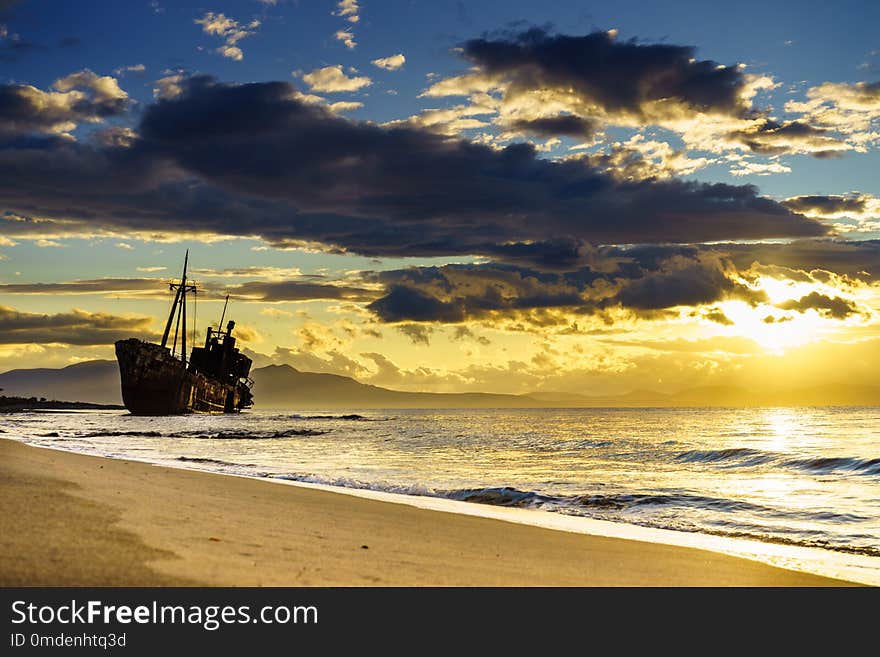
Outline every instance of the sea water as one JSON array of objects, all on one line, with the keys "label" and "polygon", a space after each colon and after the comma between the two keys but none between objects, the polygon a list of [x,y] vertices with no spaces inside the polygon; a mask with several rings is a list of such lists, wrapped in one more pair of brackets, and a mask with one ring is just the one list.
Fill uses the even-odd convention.
[{"label": "sea water", "polygon": [[244,476],[334,486],[364,495],[364,491],[396,494],[393,500],[437,508],[440,499],[471,503],[439,505],[447,510],[497,516],[501,507],[532,510],[509,517],[518,522],[706,547],[799,569],[880,585],[880,408],[658,409],[510,409],[298,411],[259,410],[220,416],[135,417],[123,411],[40,412],[0,416],[1,436],[40,446]]}]

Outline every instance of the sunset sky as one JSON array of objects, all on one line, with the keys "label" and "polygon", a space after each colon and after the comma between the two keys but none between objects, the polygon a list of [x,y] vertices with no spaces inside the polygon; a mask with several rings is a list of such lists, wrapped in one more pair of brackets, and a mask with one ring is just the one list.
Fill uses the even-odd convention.
[{"label": "sunset sky", "polygon": [[168,288],[189,248],[191,275],[199,285],[196,325],[217,324],[226,293],[242,344],[258,366],[277,362],[403,390],[508,392],[563,391],[602,395],[641,389],[672,391],[705,384],[787,388],[833,382],[880,385],[880,3],[871,0],[831,2],[528,2],[245,0],[225,2],[0,0],[0,371],[113,358],[113,341],[132,336],[157,339],[172,301]]}]

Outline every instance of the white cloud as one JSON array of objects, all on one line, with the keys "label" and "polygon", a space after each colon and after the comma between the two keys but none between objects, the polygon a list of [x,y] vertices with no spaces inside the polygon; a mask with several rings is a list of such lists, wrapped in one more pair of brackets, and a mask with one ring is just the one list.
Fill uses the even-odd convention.
[{"label": "white cloud", "polygon": [[732,176],[741,177],[749,175],[755,175],[764,176],[774,174],[787,173],[791,173],[791,168],[776,161],[765,163],[759,163],[750,161],[742,160],[731,168],[729,172]]},{"label": "white cloud", "polygon": [[328,105],[329,109],[334,112],[342,112],[354,110],[363,107],[363,103],[354,101],[339,101]]},{"label": "white cloud", "polygon": [[350,49],[355,49],[357,45],[355,40],[354,35],[350,28],[338,31],[334,34],[334,38],[338,40],[343,42],[346,47]]},{"label": "white cloud", "polygon": [[349,77],[343,72],[341,64],[313,70],[307,74],[303,75],[303,79],[312,91],[331,93],[342,92],[352,92],[371,85],[373,81],[367,76]]},{"label": "white cloud", "polygon": [[360,8],[357,0],[340,0],[337,5],[337,10],[332,14],[335,16],[344,17],[349,23],[358,23],[360,19],[359,14]]},{"label": "white cloud", "polygon": [[238,61],[243,60],[243,52],[237,44],[244,38],[253,35],[261,25],[260,21],[255,19],[246,24],[242,24],[235,20],[226,16],[222,13],[216,13],[208,11],[203,17],[194,20],[195,23],[201,25],[204,33],[224,39],[225,44],[215,50],[225,57]]},{"label": "white cloud", "polygon": [[121,67],[114,70],[114,72],[117,76],[121,76],[128,72],[137,73],[142,73],[146,70],[146,66],[143,64],[137,64],[133,65]]},{"label": "white cloud", "polygon": [[181,84],[186,76],[182,73],[173,73],[157,80],[153,89],[153,93],[155,98],[163,100],[173,99],[182,93],[182,89]]},{"label": "white cloud", "polygon": [[372,64],[380,68],[391,71],[396,70],[402,67],[406,61],[404,54],[396,54],[388,57],[372,60]]},{"label": "white cloud", "polygon": [[235,46],[225,45],[217,48],[217,52],[224,56],[224,57],[232,59],[236,61],[241,61],[243,58],[243,52],[239,47]]},{"label": "white cloud", "polygon": [[880,143],[880,82],[871,83],[859,82],[852,84],[827,82],[807,90],[807,100],[803,102],[789,101],[785,106],[785,111],[802,113],[805,119],[821,127],[838,131],[846,135],[848,141],[856,151],[865,152],[868,146]]}]

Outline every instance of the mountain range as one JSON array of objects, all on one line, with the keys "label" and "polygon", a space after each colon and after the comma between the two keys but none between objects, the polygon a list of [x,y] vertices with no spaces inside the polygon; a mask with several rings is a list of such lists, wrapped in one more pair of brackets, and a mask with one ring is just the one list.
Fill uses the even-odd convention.
[{"label": "mountain range", "polygon": [[[485,393],[439,393],[398,391],[362,383],[348,377],[324,373],[302,372],[288,365],[269,365],[252,371],[256,408],[467,408],[592,407],[638,407],[713,406],[880,405],[880,387],[854,384],[838,384],[770,391],[758,391],[732,386],[708,386],[667,394],[646,390],[613,396],[598,396],[566,392],[537,392],[521,395]],[[61,368],[17,369],[0,374],[0,387],[5,395],[108,404],[121,404],[119,372],[115,361],[95,359]]]}]

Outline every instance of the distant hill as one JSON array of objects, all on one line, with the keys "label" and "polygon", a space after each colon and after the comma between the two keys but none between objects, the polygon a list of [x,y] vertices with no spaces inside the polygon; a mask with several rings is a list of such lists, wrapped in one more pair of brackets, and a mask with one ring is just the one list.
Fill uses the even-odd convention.
[{"label": "distant hill", "polygon": [[46,368],[13,370],[0,374],[0,386],[3,390],[0,394],[9,396],[32,397],[103,404],[121,404],[121,386],[117,361],[103,360],[95,360],[75,364],[59,369]]},{"label": "distant hill", "polygon": [[[670,394],[641,390],[615,396],[596,396],[567,392],[539,392],[523,395],[480,393],[437,393],[397,391],[361,383],[351,378],[332,374],[302,372],[288,365],[270,365],[252,371],[256,408],[506,408],[573,407],[776,406],[816,405],[880,405],[880,387],[854,384],[835,384],[770,392],[761,392],[733,386],[700,387]],[[120,404],[121,400],[119,373],[116,361],[95,360],[56,369],[46,368],[13,370],[0,374],[0,395],[32,397],[103,404]]]},{"label": "distant hill", "polygon": [[551,405],[527,396],[483,393],[426,393],[397,391],[361,383],[347,377],[330,374],[302,372],[288,365],[272,365],[254,370],[252,377],[254,381],[254,396],[258,407],[271,408],[452,408],[530,407]]}]

